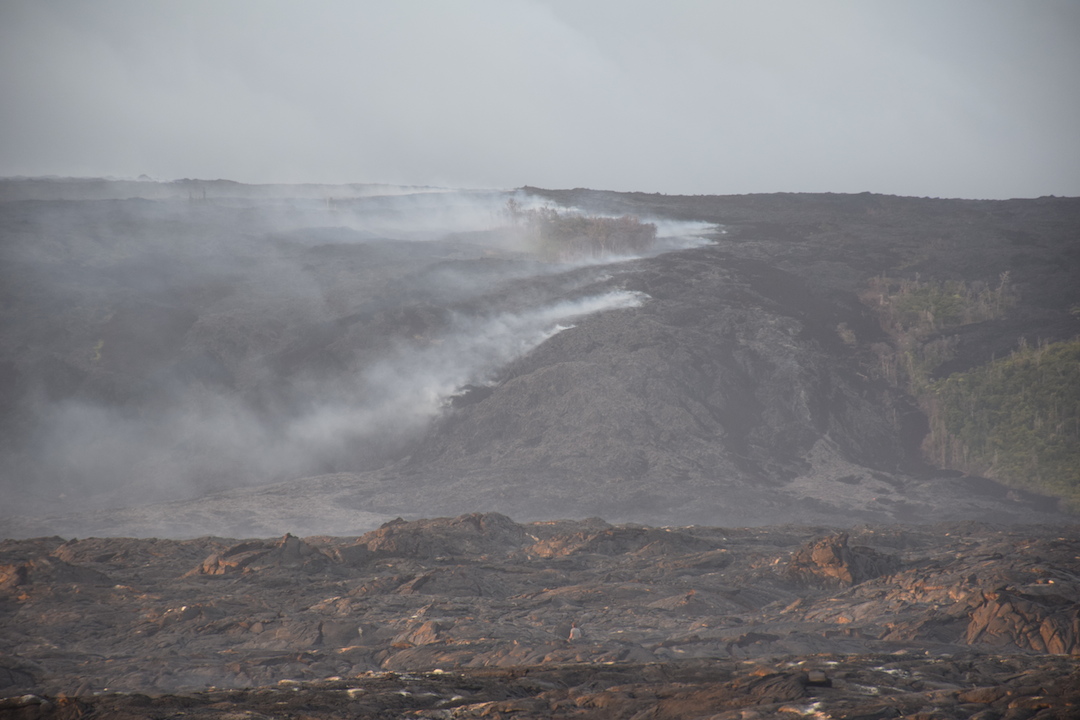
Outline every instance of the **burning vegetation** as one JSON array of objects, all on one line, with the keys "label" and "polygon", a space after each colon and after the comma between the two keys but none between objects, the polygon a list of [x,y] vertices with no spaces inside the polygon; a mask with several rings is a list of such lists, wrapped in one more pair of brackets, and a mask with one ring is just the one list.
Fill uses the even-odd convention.
[{"label": "burning vegetation", "polygon": [[644,223],[634,216],[607,217],[591,216],[569,211],[561,212],[551,207],[525,209],[513,198],[506,203],[506,212],[514,229],[523,235],[528,245],[547,257],[562,261],[569,261],[618,255],[633,255],[647,251],[656,242],[657,228],[654,223]]}]

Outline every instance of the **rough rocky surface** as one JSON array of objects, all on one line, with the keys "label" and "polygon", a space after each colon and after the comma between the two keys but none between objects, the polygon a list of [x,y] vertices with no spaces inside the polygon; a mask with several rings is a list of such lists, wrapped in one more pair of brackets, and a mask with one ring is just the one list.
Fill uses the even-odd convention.
[{"label": "rough rocky surface", "polygon": [[[211,537],[183,541],[115,538],[7,540],[0,544],[0,696],[0,717],[167,717],[228,717],[243,710],[250,717],[783,717],[1076,717],[1080,674],[1080,535],[1076,526],[1007,527],[976,523],[855,527],[840,533],[825,527],[724,528],[611,525],[601,520],[516,523],[496,513],[394,523],[361,536],[239,540]],[[571,623],[583,630],[581,639],[568,640]]]},{"label": "rough rocky surface", "polygon": [[840,533],[801,547],[793,556],[788,569],[789,575],[797,581],[812,585],[817,584],[829,586],[849,587],[880,576],[893,573],[900,568],[896,556],[881,553],[867,547],[848,548],[849,533]]},{"label": "rough rocky surface", "polygon": [[807,660],[739,662],[724,659],[680,661],[660,664],[562,665],[527,668],[490,668],[418,673],[374,672],[346,678],[286,682],[260,689],[213,689],[187,694],[110,694],[56,697],[27,694],[0,701],[0,717],[27,719],[100,717],[121,720],[180,717],[196,719],[258,720],[287,717],[334,720],[349,718],[413,718],[439,720],[458,718],[526,719],[577,718],[688,720],[748,720],[809,717],[842,720],[878,720],[892,718],[927,720],[1023,718],[1070,720],[1078,715],[1080,679],[1073,660],[1066,658],[980,658],[961,661],[953,658],[886,655],[822,656]]}]

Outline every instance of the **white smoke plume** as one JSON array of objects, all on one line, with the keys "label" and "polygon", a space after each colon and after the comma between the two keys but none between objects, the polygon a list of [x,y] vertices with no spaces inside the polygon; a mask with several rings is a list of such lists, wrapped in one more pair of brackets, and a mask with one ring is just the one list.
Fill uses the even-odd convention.
[{"label": "white smoke plume", "polygon": [[[27,191],[77,194],[77,199],[9,203],[0,216],[4,265],[18,270],[10,291],[22,305],[4,317],[7,358],[30,378],[38,365],[60,368],[37,382],[20,399],[22,438],[0,451],[0,487],[7,499],[5,511],[38,513],[186,498],[217,490],[339,470],[370,470],[401,456],[464,387],[491,384],[501,369],[588,314],[638,307],[646,298],[618,288],[622,256],[554,263],[532,255],[505,231],[507,191],[452,192],[346,189],[334,200],[331,188],[304,187],[299,199],[287,200],[288,189],[209,184],[206,196],[173,197],[188,186],[129,183],[148,198],[119,201],[108,196],[134,190],[72,184]],[[658,221],[658,252],[708,241],[714,226]],[[29,315],[61,334],[45,340]],[[57,379],[79,383],[74,391],[53,388]],[[420,317],[418,330],[407,325],[412,314]],[[28,346],[35,361],[24,361]]]},{"label": "white smoke plume", "polygon": [[486,318],[458,318],[448,333],[421,348],[402,348],[363,374],[339,402],[321,406],[290,424],[287,433],[288,441],[308,447],[333,446],[356,436],[393,427],[406,431],[422,426],[437,415],[448,398],[466,386],[488,384],[497,371],[559,332],[570,328],[574,319],[609,310],[637,307],[644,301],[640,293],[614,291],[573,301],[563,301],[525,313],[502,313]]}]

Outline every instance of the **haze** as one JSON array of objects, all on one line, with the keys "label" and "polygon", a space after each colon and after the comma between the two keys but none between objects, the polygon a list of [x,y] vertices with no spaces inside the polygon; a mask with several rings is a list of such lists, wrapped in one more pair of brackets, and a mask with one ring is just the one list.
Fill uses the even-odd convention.
[{"label": "haze", "polygon": [[481,0],[454,2],[180,2],[3,0],[0,9],[0,176],[224,177],[244,182],[383,182],[502,188],[536,185],[690,194],[817,191],[993,198],[1080,194],[1080,41],[1080,4],[1073,2],[697,2]]}]

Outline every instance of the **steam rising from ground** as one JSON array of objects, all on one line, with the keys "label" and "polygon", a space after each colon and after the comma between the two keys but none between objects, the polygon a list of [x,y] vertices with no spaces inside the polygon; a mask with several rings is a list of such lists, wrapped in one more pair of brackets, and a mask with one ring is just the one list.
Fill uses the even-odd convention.
[{"label": "steam rising from ground", "polygon": [[289,442],[324,454],[331,453],[350,440],[388,431],[407,432],[418,430],[439,413],[449,397],[468,385],[483,385],[492,381],[499,369],[528,352],[552,336],[571,327],[574,319],[599,312],[640,306],[643,298],[638,292],[614,291],[573,301],[560,302],[525,313],[503,313],[487,318],[458,318],[445,335],[422,348],[401,348],[358,378],[351,394],[343,394],[339,401],[319,407],[290,424],[286,433]]},{"label": "steam rising from ground", "polygon": [[381,360],[355,375],[308,381],[305,390],[314,401],[297,416],[263,415],[238,399],[199,388],[185,388],[166,409],[155,415],[78,401],[63,402],[50,410],[40,447],[45,476],[61,480],[65,496],[81,497],[83,501],[111,503],[183,494],[187,488],[257,481],[348,467],[349,461],[364,466],[363,450],[384,458],[417,438],[445,406],[448,398],[465,386],[488,384],[500,369],[566,328],[576,319],[594,313],[641,305],[642,295],[624,291],[613,291],[572,301],[560,301],[522,313],[503,312],[484,317],[458,316],[440,336],[421,343],[400,343]]},{"label": "steam rising from ground", "polygon": [[[372,469],[404,454],[463,387],[490,384],[507,365],[589,314],[638,307],[646,298],[619,288],[618,257],[563,263],[542,261],[501,231],[508,192],[432,192],[295,200],[213,196],[223,188],[211,185],[206,199],[108,200],[0,204],[4,280],[17,300],[3,317],[5,341],[0,362],[16,369],[15,384],[25,388],[7,425],[21,432],[0,454],[1,485],[7,511],[48,512],[184,498],[220,489],[333,471]],[[659,222],[659,251],[705,243],[712,225]]]}]

